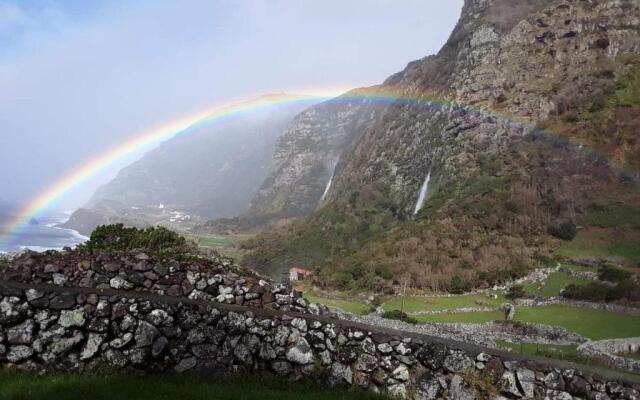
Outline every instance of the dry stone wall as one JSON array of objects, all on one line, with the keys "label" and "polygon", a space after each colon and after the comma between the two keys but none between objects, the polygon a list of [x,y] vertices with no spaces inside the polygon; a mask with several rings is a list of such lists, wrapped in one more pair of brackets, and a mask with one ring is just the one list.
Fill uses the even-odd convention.
[{"label": "dry stone wall", "polygon": [[490,381],[499,391],[495,398],[604,399],[637,399],[640,385],[610,378],[600,377],[559,364],[555,366],[518,358],[467,344],[369,326],[323,316],[174,297],[149,292],[91,288],[72,288],[46,284],[3,282],[0,286],[0,358],[5,366],[36,372],[61,370],[83,372],[107,368],[119,370],[195,372],[214,375],[238,372],[251,373],[295,379],[305,378],[332,385],[353,385],[403,398],[424,399],[480,399],[475,382]]},{"label": "dry stone wall", "polygon": [[581,345],[577,349],[578,354],[590,358],[599,360],[606,364],[620,369],[629,371],[640,374],[640,360],[630,358],[625,356],[631,354],[640,353],[640,336],[633,338],[613,339],[588,342]]},{"label": "dry stone wall", "polygon": [[299,295],[294,294],[284,285],[274,283],[255,274],[248,270],[240,268],[226,261],[214,258],[189,257],[186,261],[147,255],[146,253],[72,251],[36,253],[26,251],[14,257],[8,267],[0,270],[0,279],[25,283],[50,284],[65,287],[76,287],[147,292],[196,300],[205,300],[213,302],[318,314],[328,312],[325,307],[309,303]]}]

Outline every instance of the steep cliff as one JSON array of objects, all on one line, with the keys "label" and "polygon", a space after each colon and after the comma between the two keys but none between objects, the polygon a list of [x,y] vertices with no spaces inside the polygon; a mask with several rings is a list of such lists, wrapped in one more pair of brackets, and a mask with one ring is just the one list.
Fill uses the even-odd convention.
[{"label": "steep cliff", "polygon": [[[455,284],[474,286],[493,283],[521,273],[532,265],[534,257],[542,255],[547,232],[558,232],[562,226],[597,226],[597,213],[630,217],[618,227],[630,230],[627,239],[637,244],[636,225],[629,221],[640,215],[636,184],[640,164],[638,79],[640,44],[640,5],[634,0],[582,1],[561,0],[545,1],[467,0],[450,39],[438,54],[414,62],[373,90],[394,95],[398,101],[373,108],[350,135],[352,144],[343,148],[331,185],[319,209],[307,218],[245,244],[252,251],[245,262],[275,272],[295,262],[319,268],[324,281],[344,287],[361,286],[378,289],[406,275],[417,288],[449,289]],[[309,210],[319,205],[323,186],[318,182],[304,206],[295,205],[297,210]],[[267,182],[293,182],[291,169],[277,169]],[[321,131],[317,120],[304,135],[323,138]],[[338,109],[331,118],[352,122],[345,109]],[[331,168],[325,168],[323,178],[327,183]],[[294,184],[286,190],[299,193]],[[360,107],[368,101],[364,95]]]},{"label": "steep cliff", "polygon": [[113,180],[98,189],[87,206],[74,214],[65,226],[89,233],[98,223],[123,222],[138,226],[161,223],[180,228],[180,222],[192,224],[202,219],[234,216],[247,210],[251,199],[267,176],[276,142],[294,116],[313,103],[306,101],[269,107],[236,116],[195,129],[166,141],[137,161],[121,170]]}]

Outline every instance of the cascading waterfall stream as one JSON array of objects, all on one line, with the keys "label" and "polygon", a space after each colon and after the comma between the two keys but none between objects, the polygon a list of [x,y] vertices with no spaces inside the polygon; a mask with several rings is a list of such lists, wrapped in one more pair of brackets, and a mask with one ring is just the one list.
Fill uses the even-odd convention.
[{"label": "cascading waterfall stream", "polygon": [[329,192],[333,179],[333,173],[327,184],[322,196],[320,200],[321,202],[325,200]]},{"label": "cascading waterfall stream", "polygon": [[425,201],[428,188],[431,177],[431,171],[429,171],[422,186],[421,187],[418,199],[416,203],[414,214],[415,216],[421,210],[423,206]]},{"label": "cascading waterfall stream", "polygon": [[327,166],[331,171],[331,176],[329,180],[326,185],[325,189],[320,199],[320,203],[327,199],[332,183],[336,173],[337,161],[336,159],[335,161],[330,164],[330,167],[328,164]]}]

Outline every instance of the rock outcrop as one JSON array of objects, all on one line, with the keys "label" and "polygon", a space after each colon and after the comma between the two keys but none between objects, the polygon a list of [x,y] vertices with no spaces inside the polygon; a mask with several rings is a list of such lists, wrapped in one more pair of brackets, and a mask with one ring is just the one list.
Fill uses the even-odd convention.
[{"label": "rock outcrop", "polygon": [[143,227],[160,223],[185,229],[209,218],[231,217],[244,212],[248,209],[251,200],[269,172],[270,163],[277,140],[294,116],[315,103],[310,100],[270,106],[210,124],[190,128],[187,132],[168,140],[132,164],[122,169],[113,180],[99,188],[85,207],[78,210],[64,226],[88,235],[98,224],[122,222],[134,226]]},{"label": "rock outcrop", "polygon": [[[523,273],[513,266],[529,264],[539,245],[535,242],[557,223],[588,224],[582,217],[590,207],[606,202],[611,192],[637,203],[637,194],[629,194],[633,174],[620,169],[639,161],[637,128],[633,122],[640,114],[635,95],[625,101],[616,90],[623,87],[636,94],[636,71],[640,71],[640,4],[631,0],[543,1],[467,0],[451,37],[439,53],[414,62],[370,91],[381,95],[385,100],[366,95],[334,111],[331,118],[358,129],[348,134],[351,139],[340,154],[330,188],[322,202],[324,185],[332,175],[329,168],[323,168],[312,190],[296,184],[299,171],[311,170],[317,159],[327,159],[339,153],[313,147],[327,135],[320,122],[292,127],[309,140],[276,151],[292,161],[274,171],[261,191],[269,194],[278,209],[312,210],[320,204],[320,209],[302,222],[279,231],[274,243],[260,239],[250,244],[256,251],[246,260],[258,266],[257,260],[268,260],[269,268],[278,268],[286,261],[326,266],[341,277],[355,264],[366,265],[373,279],[375,269],[391,268],[395,276],[407,272],[417,286],[438,290],[447,289],[454,274],[475,285],[491,283]],[[426,176],[431,177],[424,205],[414,218],[413,214]],[[287,193],[306,193],[305,201],[289,196],[278,197],[278,183],[285,183]],[[412,256],[398,260],[398,247]],[[608,121],[604,127],[593,125],[600,120]],[[314,157],[295,157],[316,152]]]}]

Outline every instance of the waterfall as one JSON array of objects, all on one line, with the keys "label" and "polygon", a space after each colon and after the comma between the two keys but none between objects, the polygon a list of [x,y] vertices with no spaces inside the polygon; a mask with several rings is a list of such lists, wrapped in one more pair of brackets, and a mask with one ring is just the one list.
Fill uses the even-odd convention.
[{"label": "waterfall", "polygon": [[431,171],[429,171],[422,186],[421,187],[418,199],[416,203],[414,214],[415,216],[421,210],[423,206],[425,201],[428,188],[431,177]]},{"label": "waterfall", "polygon": [[329,192],[332,183],[333,177],[333,173],[327,184],[322,196],[320,200],[321,202],[324,201]]}]

